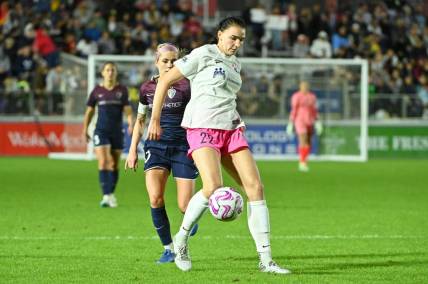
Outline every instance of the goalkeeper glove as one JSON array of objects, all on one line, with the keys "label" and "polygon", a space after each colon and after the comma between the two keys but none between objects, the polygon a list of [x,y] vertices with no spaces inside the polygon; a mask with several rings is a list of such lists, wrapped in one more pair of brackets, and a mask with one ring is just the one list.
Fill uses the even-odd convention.
[{"label": "goalkeeper glove", "polygon": [[321,121],[316,121],[315,124],[315,130],[317,135],[319,136],[321,135],[323,131],[323,127]]},{"label": "goalkeeper glove", "polygon": [[289,121],[286,128],[286,132],[288,136],[294,136],[294,127],[292,122],[290,121]]}]

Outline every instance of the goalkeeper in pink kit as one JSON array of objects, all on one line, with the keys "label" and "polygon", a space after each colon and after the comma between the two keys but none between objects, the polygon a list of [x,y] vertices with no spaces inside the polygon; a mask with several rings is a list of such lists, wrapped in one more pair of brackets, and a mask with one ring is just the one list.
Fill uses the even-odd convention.
[{"label": "goalkeeper in pink kit", "polygon": [[299,168],[300,171],[308,171],[309,169],[307,165],[307,158],[311,150],[311,140],[314,128],[319,136],[322,132],[322,124],[318,120],[317,99],[314,93],[310,92],[308,82],[302,81],[299,86],[299,90],[292,95],[291,102],[291,110],[287,127],[287,135],[293,136],[294,129],[298,137]]}]

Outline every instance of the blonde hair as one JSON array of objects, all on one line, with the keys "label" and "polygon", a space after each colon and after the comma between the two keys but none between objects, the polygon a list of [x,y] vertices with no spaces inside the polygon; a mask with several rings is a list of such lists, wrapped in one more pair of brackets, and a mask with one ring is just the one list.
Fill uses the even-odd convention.
[{"label": "blonde hair", "polygon": [[162,43],[157,46],[155,55],[156,57],[156,62],[157,62],[161,54],[165,52],[177,52],[175,53],[179,54],[179,49],[174,44],[170,43]]}]

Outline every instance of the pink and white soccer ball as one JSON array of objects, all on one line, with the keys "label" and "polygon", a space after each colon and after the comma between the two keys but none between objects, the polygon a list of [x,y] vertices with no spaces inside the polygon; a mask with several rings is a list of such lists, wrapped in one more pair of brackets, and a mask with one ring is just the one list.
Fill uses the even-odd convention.
[{"label": "pink and white soccer ball", "polygon": [[243,199],[241,195],[231,187],[223,187],[219,188],[210,196],[208,205],[211,213],[216,219],[223,221],[231,221],[235,219],[242,213],[243,209]]}]

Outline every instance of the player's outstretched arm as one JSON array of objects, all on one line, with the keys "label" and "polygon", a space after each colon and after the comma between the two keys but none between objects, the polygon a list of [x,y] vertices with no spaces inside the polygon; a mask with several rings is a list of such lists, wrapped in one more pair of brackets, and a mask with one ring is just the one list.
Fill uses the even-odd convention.
[{"label": "player's outstretched arm", "polygon": [[153,103],[152,113],[151,118],[148,129],[148,134],[147,138],[150,140],[159,140],[161,135],[160,119],[163,103],[164,105],[165,98],[167,94],[167,91],[172,84],[184,78],[180,71],[175,67],[173,67],[166,73],[158,79],[158,81],[155,92]]},{"label": "player's outstretched arm", "polygon": [[135,122],[132,134],[131,143],[126,161],[125,162],[125,170],[129,169],[133,169],[135,172],[138,167],[138,144],[143,134],[144,130],[145,115],[141,114],[139,114],[138,113],[136,122]]}]

